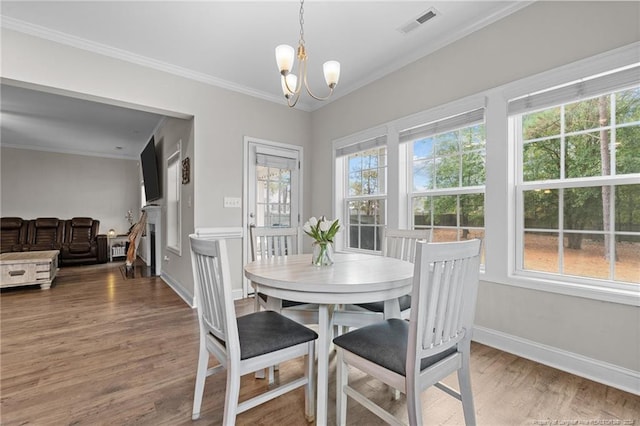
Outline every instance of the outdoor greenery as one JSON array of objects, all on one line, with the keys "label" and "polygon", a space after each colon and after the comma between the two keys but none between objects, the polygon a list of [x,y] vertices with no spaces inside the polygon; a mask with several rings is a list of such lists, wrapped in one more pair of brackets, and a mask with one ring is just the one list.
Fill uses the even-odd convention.
[{"label": "outdoor greenery", "polygon": [[[522,119],[523,150],[522,154],[523,178],[524,182],[549,181],[549,189],[524,192],[525,229],[559,230],[560,223],[559,212],[562,204],[562,225],[566,232],[566,244],[569,249],[580,249],[585,234],[577,231],[604,231],[599,235],[590,234],[589,238],[605,240],[605,257],[609,252],[608,233],[615,222],[615,231],[640,231],[640,184],[622,185],[603,185],[597,182],[591,183],[583,178],[640,173],[640,87],[524,115]],[[554,187],[559,180],[576,183],[569,188]],[[637,241],[637,237],[618,235],[617,241]],[[610,215],[613,206],[615,216]]]},{"label": "outdoor greenery", "polygon": [[[521,116],[522,148],[520,162],[523,183],[544,183],[523,193],[525,232],[532,232],[558,239],[562,227],[564,245],[570,249],[581,249],[584,238],[604,242],[604,256],[614,252],[609,239],[612,231],[617,242],[638,242],[640,229],[640,183],[619,183],[606,181],[609,177],[640,173],[640,87],[554,107]],[[485,125],[479,124],[419,139],[412,143],[411,191],[413,195],[414,226],[455,229],[459,238],[465,238],[469,231],[484,228],[485,140]],[[384,200],[376,196],[385,194],[386,152],[383,147],[349,156],[348,165],[349,222],[351,240],[362,238],[363,227],[372,227],[375,233],[384,223]],[[352,247],[367,248],[357,241]],[[374,241],[368,249],[374,249],[378,245]]]}]

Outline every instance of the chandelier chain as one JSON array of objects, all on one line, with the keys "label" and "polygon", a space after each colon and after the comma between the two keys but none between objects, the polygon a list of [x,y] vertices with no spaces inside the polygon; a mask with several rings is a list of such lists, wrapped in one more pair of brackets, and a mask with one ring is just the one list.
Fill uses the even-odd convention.
[{"label": "chandelier chain", "polygon": [[303,45],[303,47],[305,42],[304,37],[304,27],[303,29],[304,21],[304,0],[301,0],[300,5],[299,19],[300,25],[300,35],[299,44]]}]

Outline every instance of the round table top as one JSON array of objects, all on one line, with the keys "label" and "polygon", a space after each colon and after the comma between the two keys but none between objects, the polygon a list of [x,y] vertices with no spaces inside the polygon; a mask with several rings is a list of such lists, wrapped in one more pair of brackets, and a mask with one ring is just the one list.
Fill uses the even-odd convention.
[{"label": "round table top", "polygon": [[295,255],[269,258],[252,262],[244,266],[245,276],[252,281],[252,285],[260,292],[282,298],[313,303],[351,303],[355,301],[359,303],[394,298],[410,292],[414,267],[412,263],[398,259],[374,255],[354,253],[334,253],[334,265],[319,267],[311,264],[311,254]]}]

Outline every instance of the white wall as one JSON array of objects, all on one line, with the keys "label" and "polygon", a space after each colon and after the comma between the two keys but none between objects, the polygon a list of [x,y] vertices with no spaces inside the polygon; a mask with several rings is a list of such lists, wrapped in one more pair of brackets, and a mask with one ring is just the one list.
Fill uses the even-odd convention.
[{"label": "white wall", "polygon": [[73,217],[90,217],[100,220],[100,233],[104,233],[113,228],[119,233],[126,233],[130,225],[125,218],[128,210],[136,211],[139,205],[139,192],[138,163],[133,160],[116,159],[8,148],[1,148],[1,201],[0,210],[2,217],[15,216],[30,219],[41,217],[56,217],[62,219],[69,219]]},{"label": "white wall", "polygon": [[[332,141],[416,113],[588,57],[637,42],[640,38],[640,4],[636,2],[544,2],[535,3],[374,83],[335,101],[312,113],[311,172],[314,177],[332,174]],[[516,287],[508,277],[509,235],[506,220],[509,204],[506,129],[501,136],[487,140],[487,164],[486,247],[488,251],[487,268],[491,268],[480,288],[476,319],[476,337],[494,345],[570,370],[580,363],[579,374],[640,392],[640,311],[639,307]],[[322,211],[332,203],[332,188],[325,186],[325,179],[316,179],[312,185],[312,211]]]},{"label": "white wall", "polygon": [[[237,209],[223,209],[223,196],[242,197],[243,141],[246,136],[303,146],[308,150],[311,117],[308,113],[290,109],[285,105],[280,105],[120,60],[2,28],[1,41],[2,76],[7,83],[14,79],[21,84],[35,85],[42,89],[53,89],[64,94],[69,92],[109,103],[150,111],[173,117],[193,117],[193,205],[194,227],[242,227],[242,218]],[[240,289],[242,284],[241,251],[238,244],[230,253],[234,289]],[[190,277],[179,283],[181,294],[193,297],[193,283]],[[309,194],[309,171],[305,173],[305,192]],[[305,199],[305,212],[311,203]]]}]

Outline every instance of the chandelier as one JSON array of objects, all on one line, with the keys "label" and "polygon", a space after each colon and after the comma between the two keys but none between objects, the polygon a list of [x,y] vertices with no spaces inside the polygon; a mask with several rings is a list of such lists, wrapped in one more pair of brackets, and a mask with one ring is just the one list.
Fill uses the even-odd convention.
[{"label": "chandelier", "polygon": [[276,47],[275,51],[278,68],[281,75],[281,86],[289,107],[294,107],[299,99],[303,85],[310,96],[317,100],[323,101],[329,98],[338,82],[340,71],[340,63],[332,60],[328,61],[323,64],[323,69],[325,81],[329,88],[329,94],[324,97],[315,96],[309,88],[307,80],[307,56],[305,47],[304,32],[303,23],[304,25],[304,0],[301,0],[300,5],[299,19],[300,25],[300,37],[298,45],[297,54],[299,62],[298,71],[301,78],[292,73],[294,62],[294,47],[287,45],[280,45]]}]

